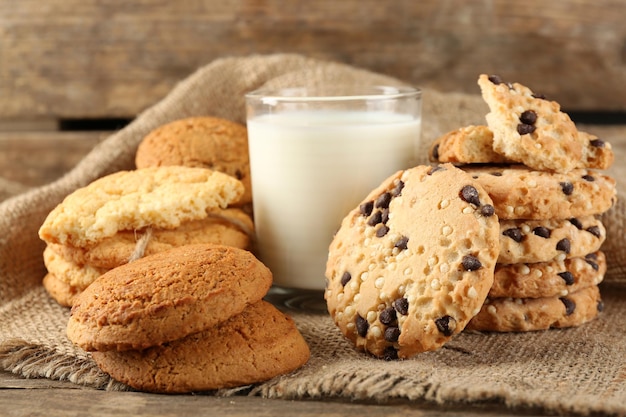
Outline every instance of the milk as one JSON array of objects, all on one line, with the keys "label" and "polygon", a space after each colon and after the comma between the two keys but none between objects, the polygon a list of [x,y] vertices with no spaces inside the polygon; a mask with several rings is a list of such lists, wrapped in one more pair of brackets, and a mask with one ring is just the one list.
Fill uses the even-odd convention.
[{"label": "milk", "polygon": [[259,257],[273,272],[275,285],[290,288],[321,290],[326,286],[324,276],[329,245],[343,218],[373,189],[395,171],[414,166],[420,131],[420,120],[411,116],[387,112],[339,111],[293,111],[259,116],[248,120],[248,129],[255,225],[257,236],[257,249]]}]

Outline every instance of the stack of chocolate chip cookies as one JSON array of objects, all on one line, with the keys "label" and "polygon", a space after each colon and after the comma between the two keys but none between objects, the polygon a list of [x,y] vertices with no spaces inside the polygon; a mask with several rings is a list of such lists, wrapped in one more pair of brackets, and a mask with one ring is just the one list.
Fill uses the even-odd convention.
[{"label": "stack of chocolate chip cookies", "polygon": [[438,138],[430,147],[430,161],[453,163],[472,176],[489,194],[500,223],[500,252],[495,269],[493,284],[481,310],[468,324],[467,329],[491,331],[526,331],[579,325],[596,317],[602,306],[598,285],[602,280],[606,269],[606,259],[600,248],[606,237],[606,231],[598,216],[612,207],[616,197],[615,180],[601,172],[612,164],[614,158],[610,144],[590,134],[580,131],[557,103],[535,94],[528,88],[518,83],[507,83],[497,76],[480,75],[478,83],[489,108],[485,126],[466,126]]}]

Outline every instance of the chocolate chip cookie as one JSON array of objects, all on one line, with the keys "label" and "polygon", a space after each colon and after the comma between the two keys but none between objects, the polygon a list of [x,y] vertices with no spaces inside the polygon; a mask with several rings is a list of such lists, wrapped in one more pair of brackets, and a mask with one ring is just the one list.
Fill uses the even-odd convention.
[{"label": "chocolate chip cookie", "polygon": [[485,163],[509,163],[514,162],[497,153],[493,149],[493,134],[487,126],[479,125],[470,125],[448,132],[435,140],[431,145],[429,152],[429,161],[434,162],[460,164]]},{"label": "chocolate chip cookie", "polygon": [[495,269],[494,282],[489,293],[489,298],[535,298],[565,296],[580,289],[599,284],[603,279],[607,269],[606,258],[602,250],[579,257],[540,263],[497,264]]},{"label": "chocolate chip cookie", "polygon": [[[448,162],[456,164],[473,164],[480,163],[499,164],[503,163],[512,164],[516,163],[493,150],[493,134],[487,126],[477,125],[470,125],[447,133],[435,140],[431,145],[429,152],[429,159],[433,162]],[[614,160],[614,154],[610,143],[599,138],[595,135],[578,130],[579,139],[585,144],[583,151],[583,157],[576,163],[576,168],[595,169],[604,170],[609,168]]]},{"label": "chocolate chip cookie", "polygon": [[543,220],[500,220],[500,251],[498,263],[506,264],[546,262],[553,260],[562,260],[573,257],[580,257],[598,250],[606,238],[606,229],[600,220],[593,216],[585,216],[576,218]]},{"label": "chocolate chip cookie", "polygon": [[578,134],[576,126],[567,114],[561,111],[559,104],[534,93],[527,87],[519,83],[504,82],[500,77],[481,74],[478,80],[482,95],[490,110],[486,117],[487,124],[493,133],[493,149],[499,154],[537,170],[544,170],[565,173],[574,169],[583,158],[586,144]]},{"label": "chocolate chip cookie", "polygon": [[521,165],[499,166],[476,166],[466,165],[461,167],[481,184],[491,197],[497,214],[500,219],[563,219],[600,214],[611,208],[616,201],[616,183],[614,178],[596,171],[584,169],[576,169],[565,174],[537,171]]},{"label": "chocolate chip cookie", "polygon": [[563,296],[539,298],[488,298],[479,313],[467,324],[467,329],[471,330],[505,332],[517,332],[541,330],[579,326],[595,318],[604,308],[598,287],[594,285]]},{"label": "chocolate chip cookie", "polygon": [[499,224],[490,198],[481,185],[464,172],[449,163],[435,167],[421,166],[399,172],[389,177],[345,217],[330,246],[326,272],[327,284],[325,295],[329,312],[342,333],[359,349],[385,359],[407,358],[419,352],[437,349],[461,331],[472,317],[479,311],[493,281],[493,273],[499,250]]}]

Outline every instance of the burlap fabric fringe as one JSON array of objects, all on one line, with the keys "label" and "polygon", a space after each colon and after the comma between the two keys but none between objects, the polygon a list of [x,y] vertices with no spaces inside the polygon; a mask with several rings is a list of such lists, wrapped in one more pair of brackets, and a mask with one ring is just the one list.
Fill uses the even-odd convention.
[{"label": "burlap fabric fringe", "polygon": [[[257,395],[274,398],[339,398],[385,402],[403,400],[416,402],[427,401],[442,404],[481,404],[493,402],[508,406],[562,413],[626,414],[626,311],[624,223],[625,209],[621,201],[604,219],[610,234],[605,249],[611,264],[603,290],[606,307],[600,319],[579,328],[520,334],[463,333],[442,349],[400,362],[385,362],[360,355],[344,340],[327,315],[298,312],[291,313],[311,348],[312,358],[306,366],[292,374],[241,390],[217,391],[215,395]],[[399,84],[398,80],[340,64],[315,60],[296,55],[272,55],[219,59],[200,69],[176,86],[167,97],[143,113],[131,124],[102,142],[69,173],[58,181],[9,199],[0,205],[0,368],[28,377],[47,377],[101,389],[119,390],[128,388],[113,381],[99,370],[88,354],[74,347],[64,335],[69,312],[48,297],[40,284],[45,272],[42,260],[43,245],[36,232],[49,211],[73,190],[109,173],[133,167],[134,153],[141,138],[153,128],[178,118],[197,115],[212,115],[242,122],[245,116],[244,93],[263,85],[342,83]],[[424,94],[424,138],[429,141],[444,132],[471,123],[483,123],[486,108],[479,96],[440,93],[428,90]]]}]

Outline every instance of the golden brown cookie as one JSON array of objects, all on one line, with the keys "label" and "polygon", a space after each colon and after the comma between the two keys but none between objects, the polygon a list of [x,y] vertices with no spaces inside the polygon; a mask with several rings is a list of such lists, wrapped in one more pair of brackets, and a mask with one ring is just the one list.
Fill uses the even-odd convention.
[{"label": "golden brown cookie", "polygon": [[614,163],[614,153],[610,143],[597,137],[596,135],[585,132],[579,131],[579,137],[585,145],[583,149],[583,157],[581,161],[578,165],[579,168],[586,168],[604,170],[609,168]]},{"label": "golden brown cookie", "polygon": [[169,229],[178,227],[183,222],[206,218],[209,210],[225,207],[238,201],[244,191],[242,183],[234,178],[219,172],[203,168],[195,168],[179,166],[169,166],[118,172],[101,178],[67,196],[47,217],[39,231],[39,236],[48,243],[66,244],[77,247],[87,246],[112,236],[122,230],[139,230],[149,226],[159,228]]},{"label": "golden brown cookie", "polygon": [[238,204],[246,204],[252,202],[249,164],[247,130],[245,126],[228,120],[214,117],[191,117],[174,121],[164,125],[150,132],[142,141],[138,147],[135,160],[137,168],[142,168],[158,166],[179,165],[207,168],[225,173],[240,180],[244,185],[245,191]]},{"label": "golden brown cookie", "polygon": [[493,149],[493,134],[487,126],[477,125],[470,125],[447,133],[435,140],[432,144],[429,151],[429,158],[431,162],[451,163],[456,164],[485,163],[501,163],[512,162],[502,155],[496,153]]},{"label": "golden brown cookie", "polygon": [[493,149],[499,154],[537,170],[544,170],[565,173],[574,169],[583,158],[586,144],[579,136],[575,125],[567,114],[561,111],[559,104],[534,94],[531,90],[522,84],[504,82],[500,77],[481,74],[478,80],[482,95],[490,110],[486,117],[487,123],[493,134]]},{"label": "golden brown cookie", "polygon": [[[432,143],[429,153],[429,159],[433,162],[448,162],[456,164],[465,164],[482,163],[497,164],[506,163],[511,164],[515,162],[494,151],[493,146],[493,134],[487,126],[477,126],[471,125],[446,133]],[[585,145],[583,149],[583,157],[576,163],[576,168],[608,170],[614,160],[614,155],[611,144],[589,133],[578,131],[579,138]]]},{"label": "golden brown cookie", "polygon": [[74,287],[59,279],[51,273],[47,273],[44,277],[42,282],[45,290],[57,303],[64,307],[71,307],[75,299],[82,291],[81,289]]},{"label": "golden brown cookie", "polygon": [[294,324],[293,320],[265,301],[259,301],[247,307],[244,311],[213,327],[181,339],[141,351],[123,351],[93,352],[92,356],[100,368],[115,379],[141,391],[168,393],[196,392],[254,384],[293,371],[306,363],[310,354],[308,346]]},{"label": "golden brown cookie", "polygon": [[553,260],[561,260],[573,257],[580,257],[599,250],[606,237],[606,229],[600,220],[593,216],[584,216],[579,218],[540,220],[500,220],[500,227],[501,231],[500,238],[500,251],[498,263],[509,264],[547,262]]},{"label": "golden brown cookie", "polygon": [[460,167],[477,180],[486,189],[492,200],[499,219],[566,219],[603,213],[612,207],[616,198],[616,183],[614,178],[596,171],[581,169],[576,169],[565,174],[538,171],[520,165],[504,166],[474,166],[467,165]]},{"label": "golden brown cookie", "polygon": [[248,251],[219,245],[200,244],[183,246],[148,256],[113,269],[101,276],[75,299],[66,332],[70,340],[85,350],[120,350],[141,349],[162,344],[211,327],[242,311],[248,305],[261,299],[267,293],[272,281],[272,273]]},{"label": "golden brown cookie", "polygon": [[160,229],[156,228],[131,231],[127,230],[121,231],[92,245],[84,247],[78,247],[50,244],[56,251],[75,263],[87,265],[98,268],[111,269],[127,263],[133,256],[139,243],[146,234],[150,232],[143,250],[142,257],[184,245],[204,243],[210,243],[236,247],[242,249],[249,249],[254,231],[254,227],[251,217],[240,209],[234,207],[226,209],[213,209],[208,211],[208,215],[205,219],[185,222],[173,229]]},{"label": "golden brown cookie", "polygon": [[493,284],[489,293],[489,298],[535,298],[565,296],[580,289],[599,284],[603,279],[606,272],[606,258],[603,252],[599,251],[582,257],[539,263],[526,263],[505,265],[501,264],[496,265]]},{"label": "golden brown cookie", "polygon": [[470,322],[466,328],[470,330],[506,332],[521,332],[578,326],[594,319],[603,308],[599,288],[595,286],[591,286],[562,297],[526,298],[488,298],[480,311]]},{"label": "golden brown cookie", "polygon": [[44,263],[49,273],[55,276],[55,278],[80,291],[84,290],[88,286],[97,278],[111,268],[100,268],[74,262],[64,256],[62,252],[55,250],[58,246],[52,245],[47,245],[43,254]]},{"label": "golden brown cookie", "polygon": [[328,281],[325,297],[330,314],[344,335],[359,349],[385,359],[406,358],[420,352],[438,349],[463,329],[467,322],[479,311],[493,281],[493,273],[499,250],[499,224],[489,197],[482,187],[466,173],[450,164],[444,164],[437,167],[421,166],[399,172],[389,177],[345,217],[330,246],[326,274]]}]

